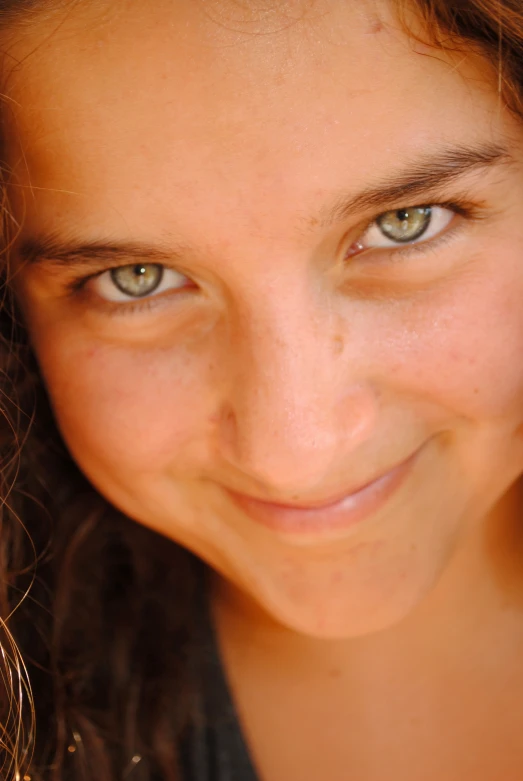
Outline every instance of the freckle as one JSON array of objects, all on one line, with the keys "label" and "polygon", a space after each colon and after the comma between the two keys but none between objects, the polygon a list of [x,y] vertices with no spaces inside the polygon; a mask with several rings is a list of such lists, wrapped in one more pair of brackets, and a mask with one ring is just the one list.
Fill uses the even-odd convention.
[{"label": "freckle", "polygon": [[329,677],[335,679],[337,679],[341,677],[341,671],[337,668],[333,668],[329,670]]},{"label": "freckle", "polygon": [[284,84],[285,84],[285,73],[281,72],[274,77],[274,82],[275,86],[280,86]]},{"label": "freckle", "polygon": [[340,354],[343,352],[344,346],[344,340],[342,336],[340,335],[336,335],[333,340],[333,342],[334,350],[335,354]]},{"label": "freckle", "polygon": [[384,25],[381,19],[377,17],[373,17],[370,21],[368,30],[368,34],[374,35],[378,34],[384,30]]}]

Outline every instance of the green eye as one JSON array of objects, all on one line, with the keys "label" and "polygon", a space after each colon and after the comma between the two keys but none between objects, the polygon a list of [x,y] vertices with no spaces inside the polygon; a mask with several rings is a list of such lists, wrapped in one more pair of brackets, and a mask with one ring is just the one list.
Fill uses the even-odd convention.
[{"label": "green eye", "polygon": [[377,219],[376,223],[383,235],[394,242],[403,243],[411,242],[421,237],[425,232],[431,223],[432,213],[431,207],[411,207],[385,212]]},{"label": "green eye", "polygon": [[179,291],[195,287],[189,278],[174,269],[161,264],[147,263],[135,263],[104,271],[91,279],[88,286],[100,299],[111,302],[124,304],[129,303],[134,299],[141,299],[156,297],[164,293]]},{"label": "green eye", "polygon": [[110,275],[115,286],[123,293],[128,296],[137,298],[149,295],[155,291],[159,286],[162,280],[164,272],[163,266],[156,264],[137,264],[133,265],[124,266],[111,270]]}]

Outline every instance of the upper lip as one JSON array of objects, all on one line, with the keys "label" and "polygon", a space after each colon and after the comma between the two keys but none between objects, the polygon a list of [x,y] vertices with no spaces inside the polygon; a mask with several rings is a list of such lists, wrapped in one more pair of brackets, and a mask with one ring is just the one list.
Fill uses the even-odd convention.
[{"label": "upper lip", "polygon": [[401,467],[411,460],[415,454],[411,455],[400,461],[395,462],[393,466],[381,471],[374,477],[358,484],[354,487],[342,490],[323,498],[312,499],[300,502],[284,501],[278,499],[266,498],[262,498],[232,489],[228,489],[230,493],[250,502],[254,502],[275,508],[294,510],[311,510],[326,509],[337,504],[347,498],[357,494]]}]

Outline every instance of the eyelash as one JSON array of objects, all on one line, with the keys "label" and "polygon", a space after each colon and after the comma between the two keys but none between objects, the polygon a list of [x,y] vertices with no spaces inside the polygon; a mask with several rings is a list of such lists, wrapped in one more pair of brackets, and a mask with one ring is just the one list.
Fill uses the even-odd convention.
[{"label": "eyelash", "polygon": [[[415,255],[425,254],[434,252],[452,240],[460,225],[452,227],[453,219],[449,228],[443,230],[442,233],[430,239],[417,241],[403,245],[375,248],[369,247],[346,257],[346,262],[352,262],[371,253],[381,255],[385,254],[388,260],[393,260],[400,262]],[[117,302],[101,299],[97,303],[110,315],[134,314],[151,311],[157,307],[168,296],[169,290],[164,294],[146,296],[140,299],[123,302]],[[408,207],[415,208],[438,207],[449,210],[467,222],[478,221],[484,217],[484,208],[467,200],[442,201]],[[98,272],[72,280],[68,285],[68,294],[77,296],[84,293],[87,283],[109,270],[105,268]],[[377,224],[378,219],[386,212],[380,212],[359,231],[360,238],[373,226]],[[188,290],[181,288],[175,292],[177,297],[185,295]]]},{"label": "eyelash", "polygon": [[[398,242],[398,246],[383,247],[379,248],[373,247],[365,248],[351,255],[347,255],[346,262],[350,262],[370,253],[386,255],[388,260],[393,259],[398,262],[412,256],[436,251],[442,246],[446,244],[453,238],[460,226],[453,226],[454,218],[448,227],[433,238],[402,244]],[[456,199],[451,201],[440,201],[429,203],[413,205],[408,208],[418,208],[437,207],[451,211],[457,216],[462,217],[465,222],[480,221],[485,215],[485,209],[478,204],[465,200]],[[362,237],[372,227],[377,224],[378,219],[387,212],[381,212],[363,227],[358,236]],[[394,211],[394,208],[386,211]]]},{"label": "eyelash", "polygon": [[[192,288],[181,288],[176,290],[168,291],[154,295],[154,294],[135,299],[130,298],[129,301],[112,301],[100,298],[95,302],[95,306],[108,315],[131,315],[153,311],[164,302],[168,298],[170,293],[178,298],[185,297]],[[75,296],[85,293],[85,288],[89,282],[109,270],[104,268],[102,271],[91,274],[86,277],[82,277],[71,282],[69,288],[69,294]]]}]

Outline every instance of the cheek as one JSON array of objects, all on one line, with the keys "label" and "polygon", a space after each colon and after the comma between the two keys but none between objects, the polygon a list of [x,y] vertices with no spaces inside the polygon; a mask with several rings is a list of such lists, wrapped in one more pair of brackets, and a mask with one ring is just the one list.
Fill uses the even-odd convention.
[{"label": "cheek", "polygon": [[[74,329],[69,338],[58,325],[45,329],[36,346],[62,433],[76,460],[89,474],[98,469],[125,474],[160,471],[167,467],[186,474],[202,464],[224,379],[213,365],[220,366],[216,345],[202,348],[201,352],[166,348],[133,349],[98,343]],[[520,425],[523,414],[523,277],[516,258],[504,268],[503,279],[483,261],[481,274],[464,274],[412,299],[381,304],[364,318],[352,359],[366,365],[365,371],[375,375],[382,388],[392,389],[393,405],[409,414],[403,418],[427,417],[426,403],[436,411],[437,418],[466,419],[485,424],[505,418],[508,426]],[[353,361],[345,362],[345,382],[350,383]]]},{"label": "cheek", "polygon": [[108,346],[72,346],[51,336],[45,342],[55,345],[53,351],[39,350],[41,365],[50,393],[60,429],[75,459],[89,474],[109,466],[111,472],[155,472],[173,463],[189,465],[191,450],[197,447],[212,408],[209,390],[212,386],[212,368],[201,359],[179,351],[122,349]]},{"label": "cheek", "polygon": [[402,324],[388,322],[388,331],[403,334],[388,355],[395,355],[392,361],[383,353],[382,359],[394,381],[407,384],[410,390],[463,418],[488,420],[514,414],[523,417],[523,273],[517,271],[499,282],[495,273],[462,279],[460,283],[428,294],[411,303],[401,314]]}]

